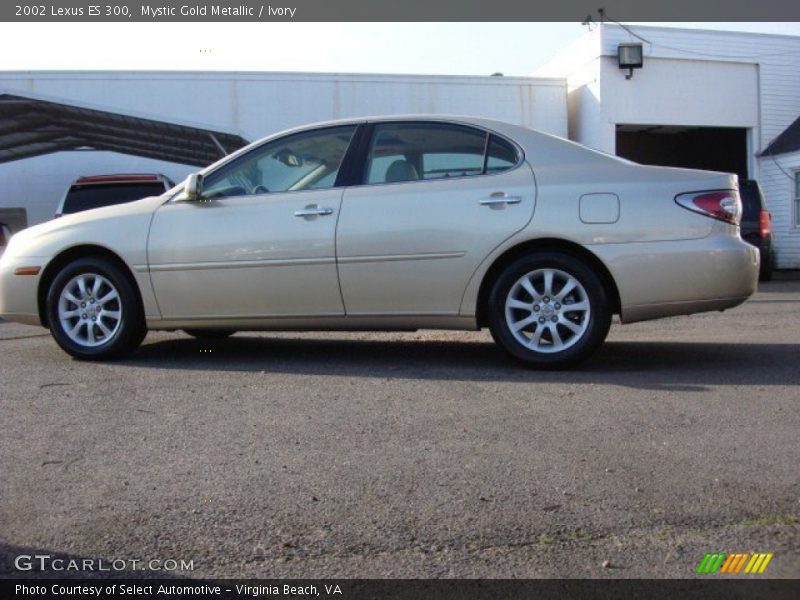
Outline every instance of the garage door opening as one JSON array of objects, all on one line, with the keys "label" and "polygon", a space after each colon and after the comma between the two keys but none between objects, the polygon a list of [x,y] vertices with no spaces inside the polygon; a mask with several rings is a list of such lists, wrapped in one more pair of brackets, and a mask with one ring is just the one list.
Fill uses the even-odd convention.
[{"label": "garage door opening", "polygon": [[747,128],[670,126],[619,124],[616,129],[616,154],[642,164],[702,169],[735,173],[742,179],[748,178]]}]

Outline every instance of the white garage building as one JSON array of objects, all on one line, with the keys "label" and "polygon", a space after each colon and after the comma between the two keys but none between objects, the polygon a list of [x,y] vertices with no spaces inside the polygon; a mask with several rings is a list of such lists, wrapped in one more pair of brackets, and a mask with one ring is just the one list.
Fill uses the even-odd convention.
[{"label": "white garage building", "polygon": [[[162,121],[172,126],[191,125],[197,140],[209,134],[252,140],[295,125],[335,118],[376,114],[427,113],[471,114],[526,125],[640,162],[729,171],[760,182],[773,216],[777,268],[800,268],[800,125],[789,126],[800,117],[800,37],[637,26],[630,29],[604,23],[564,50],[531,77],[474,77],[312,74],[305,73],[111,72],[0,72],[0,94],[42,99],[82,109],[101,109],[128,122],[134,130],[137,118]],[[3,159],[3,149],[14,145],[14,139],[4,139],[0,117],[0,207],[24,206],[31,224],[50,218],[67,186],[78,176],[122,172],[160,172],[177,181],[197,167],[156,159],[154,152],[122,153],[107,145],[82,143],[67,151],[34,151],[17,160]],[[618,66],[618,46],[633,43],[642,45],[643,65],[631,72]]]},{"label": "white garage building", "polygon": [[[800,116],[800,37],[715,31],[636,26],[629,29],[605,23],[564,50],[534,74],[568,79],[569,138],[606,152],[618,154],[639,162],[729,171],[760,182],[773,218],[777,268],[800,268],[800,217],[798,172],[800,163],[789,145],[781,155],[763,152]],[[619,67],[618,50],[621,44],[642,44],[643,66],[631,71]]]}]

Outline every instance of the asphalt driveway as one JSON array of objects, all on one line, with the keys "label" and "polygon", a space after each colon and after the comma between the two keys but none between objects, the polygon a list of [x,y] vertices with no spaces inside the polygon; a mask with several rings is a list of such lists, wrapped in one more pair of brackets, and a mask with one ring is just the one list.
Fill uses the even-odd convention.
[{"label": "asphalt driveway", "polygon": [[180,333],[151,334],[133,359],[111,363],[80,363],[63,354],[43,329],[0,322],[0,575],[14,574],[14,556],[35,552],[79,558],[193,561],[193,569],[173,574],[182,577],[690,577],[706,552],[758,551],[775,553],[767,572],[775,578],[800,576],[800,281],[768,283],[749,303],[730,311],[613,327],[607,344],[588,364],[572,372],[534,372],[507,361],[485,333],[423,332],[403,334],[240,334],[226,341],[200,342]]}]

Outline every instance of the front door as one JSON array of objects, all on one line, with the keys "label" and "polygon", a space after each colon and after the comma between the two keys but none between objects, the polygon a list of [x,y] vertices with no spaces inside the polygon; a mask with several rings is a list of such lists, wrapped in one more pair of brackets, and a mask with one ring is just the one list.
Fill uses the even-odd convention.
[{"label": "front door", "polygon": [[163,319],[203,319],[331,316],[344,315],[344,309],[338,284],[335,256],[335,231],[343,190],[334,186],[339,168],[356,126],[344,126],[306,132],[269,142],[205,175],[203,183],[203,198],[196,202],[168,202],[156,212],[148,241],[148,258],[152,282]]}]

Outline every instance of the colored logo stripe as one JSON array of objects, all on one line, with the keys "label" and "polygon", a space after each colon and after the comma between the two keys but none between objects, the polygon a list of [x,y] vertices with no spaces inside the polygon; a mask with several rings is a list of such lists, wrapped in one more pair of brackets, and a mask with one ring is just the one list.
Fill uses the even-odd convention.
[{"label": "colored logo stripe", "polygon": [[763,573],[773,556],[772,552],[768,554],[761,553],[756,553],[748,564],[743,573]]},{"label": "colored logo stripe", "polygon": [[699,574],[714,574],[718,572],[721,574],[759,574],[763,573],[774,555],[771,553],[706,553],[696,571]]},{"label": "colored logo stripe", "polygon": [[725,559],[726,555],[725,553],[715,553],[713,554],[707,553],[697,569],[697,574],[711,574],[716,573]]},{"label": "colored logo stripe", "polygon": [[741,570],[749,556],[749,553],[735,553],[730,555],[723,565],[720,571],[722,573],[732,574],[737,573]]}]

